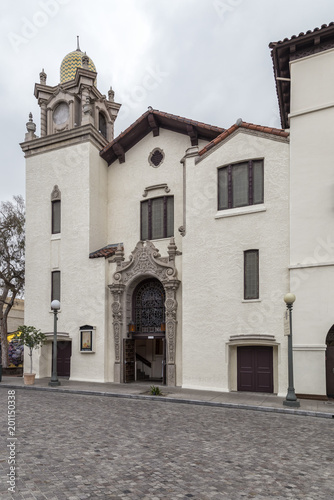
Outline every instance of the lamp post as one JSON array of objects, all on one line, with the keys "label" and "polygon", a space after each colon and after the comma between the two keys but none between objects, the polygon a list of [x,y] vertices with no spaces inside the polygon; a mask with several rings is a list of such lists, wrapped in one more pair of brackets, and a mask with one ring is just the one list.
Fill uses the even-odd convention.
[{"label": "lamp post", "polygon": [[52,375],[51,379],[49,383],[49,386],[53,387],[61,385],[58,379],[57,374],[57,321],[58,319],[57,315],[60,308],[60,302],[57,300],[53,300],[51,303],[51,309],[53,310],[54,318],[54,329],[53,350],[53,360]]},{"label": "lamp post", "polygon": [[283,402],[283,405],[293,407],[299,407],[300,403],[297,399],[294,388],[293,375],[293,362],[292,339],[292,312],[293,304],[296,299],[295,294],[289,293],[284,296],[284,300],[286,304],[287,308],[289,312],[289,323],[290,329],[288,337],[288,389],[287,393],[286,398]]}]

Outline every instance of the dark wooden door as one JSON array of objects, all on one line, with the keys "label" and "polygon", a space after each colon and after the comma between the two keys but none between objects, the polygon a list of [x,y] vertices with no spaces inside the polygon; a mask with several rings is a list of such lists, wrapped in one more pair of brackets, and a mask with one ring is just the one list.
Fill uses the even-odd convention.
[{"label": "dark wooden door", "polygon": [[237,385],[238,391],[246,391],[272,393],[273,391],[273,351],[272,347],[258,346],[244,346],[238,347],[237,354]]},{"label": "dark wooden door", "polygon": [[124,383],[135,381],[135,339],[123,339],[123,355],[124,377]]},{"label": "dark wooden door", "polygon": [[332,346],[327,346],[326,355],[326,380],[327,392],[327,396],[332,397],[334,397],[334,345]]},{"label": "dark wooden door", "polygon": [[71,341],[57,341],[57,372],[58,376],[70,377],[71,350]]}]

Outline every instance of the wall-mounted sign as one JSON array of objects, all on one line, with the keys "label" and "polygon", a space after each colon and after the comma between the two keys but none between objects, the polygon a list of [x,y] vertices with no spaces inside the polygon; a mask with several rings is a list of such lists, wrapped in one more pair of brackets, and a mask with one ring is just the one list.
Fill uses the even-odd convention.
[{"label": "wall-mounted sign", "polygon": [[93,345],[93,333],[94,327],[89,325],[85,325],[81,327],[80,328],[80,352],[94,352]]}]

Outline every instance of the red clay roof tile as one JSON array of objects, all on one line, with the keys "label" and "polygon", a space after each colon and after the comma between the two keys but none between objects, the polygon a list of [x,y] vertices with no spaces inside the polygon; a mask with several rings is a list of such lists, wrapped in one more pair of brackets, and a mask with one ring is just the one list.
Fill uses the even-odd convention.
[{"label": "red clay roof tile", "polygon": [[202,156],[216,145],[223,141],[229,136],[235,132],[239,128],[243,128],[260,132],[272,135],[280,136],[285,138],[289,137],[289,133],[281,129],[266,127],[245,122],[242,122],[238,125],[234,124],[228,129],[223,132],[200,150],[198,155]]}]

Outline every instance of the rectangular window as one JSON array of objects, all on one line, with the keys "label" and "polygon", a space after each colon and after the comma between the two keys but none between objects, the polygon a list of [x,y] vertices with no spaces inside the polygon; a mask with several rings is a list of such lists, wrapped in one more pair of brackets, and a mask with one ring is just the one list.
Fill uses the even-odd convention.
[{"label": "rectangular window", "polygon": [[57,234],[61,232],[61,202],[60,200],[56,200],[52,202],[52,234]]},{"label": "rectangular window", "polygon": [[259,299],[259,250],[249,250],[244,252],[244,300]]},{"label": "rectangular window", "polygon": [[60,271],[53,271],[51,274],[51,301],[56,300],[60,301]]},{"label": "rectangular window", "polygon": [[174,196],[165,196],[163,197],[151,199],[141,202],[141,240],[145,241],[146,240],[158,239],[170,237],[174,235]]},{"label": "rectangular window", "polygon": [[264,199],[264,179],[263,160],[251,160],[249,161],[231,165],[218,169],[218,210],[247,206],[263,203]]}]

